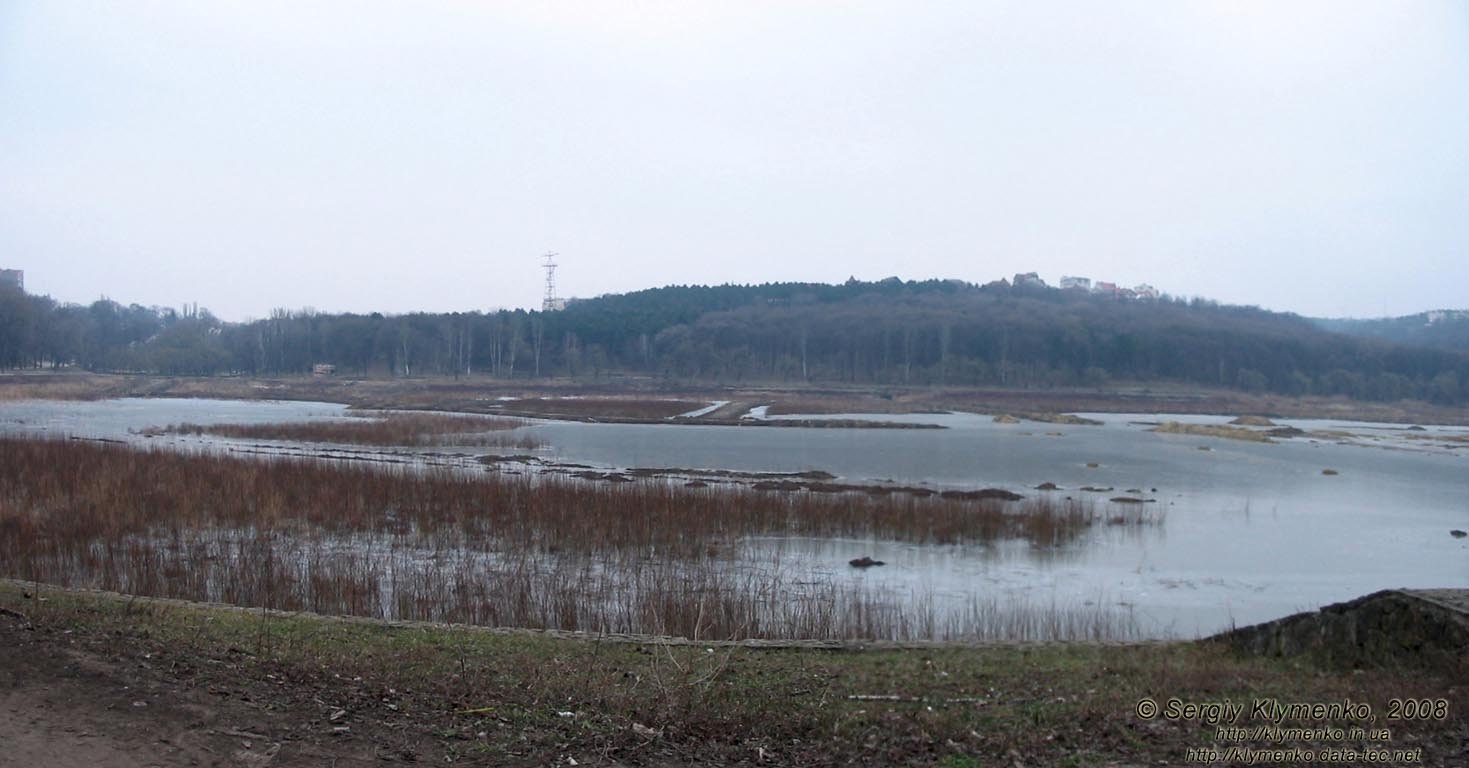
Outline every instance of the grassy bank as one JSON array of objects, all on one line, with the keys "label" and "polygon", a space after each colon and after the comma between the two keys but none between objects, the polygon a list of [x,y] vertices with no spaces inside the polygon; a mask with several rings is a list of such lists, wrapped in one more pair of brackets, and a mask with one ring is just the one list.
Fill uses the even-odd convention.
[{"label": "grassy bank", "polygon": [[[321,753],[377,741],[376,753],[439,763],[629,765],[680,763],[774,765],[892,764],[962,766],[1157,764],[1184,762],[1188,748],[1219,746],[1213,724],[1137,717],[1138,699],[1243,702],[1272,697],[1289,702],[1365,701],[1384,714],[1389,698],[1448,699],[1446,718],[1389,723],[1392,747],[1421,748],[1424,765],[1455,765],[1463,757],[1469,694],[1463,670],[1328,670],[1275,660],[1241,658],[1213,645],[952,647],[877,651],[770,650],[584,641],[430,626],[400,627],[164,604],[0,583],[0,608],[24,615],[29,631],[16,616],[0,616],[0,638],[25,645],[25,654],[4,654],[0,665],[47,670],[51,652],[64,659],[49,675],[76,675],[78,657],[91,678],[115,674],[138,690],[156,690],[159,697],[200,695],[222,707],[241,701],[274,717],[260,727],[262,740],[309,746]],[[118,716],[143,719],[150,710],[123,707]],[[1281,726],[1317,727],[1330,721],[1286,720]]]}]

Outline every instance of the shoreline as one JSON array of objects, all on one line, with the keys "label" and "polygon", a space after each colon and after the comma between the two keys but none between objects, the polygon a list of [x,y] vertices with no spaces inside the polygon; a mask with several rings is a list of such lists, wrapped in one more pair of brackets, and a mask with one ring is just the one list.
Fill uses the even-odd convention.
[{"label": "shoreline", "polygon": [[[991,388],[786,385],[722,385],[668,384],[649,379],[625,379],[616,381],[502,380],[485,377],[405,379],[383,378],[338,378],[170,377],[136,374],[96,374],[77,371],[25,371],[0,374],[0,400],[94,400],[137,397],[312,401],[343,404],[355,409],[447,411],[572,421],[720,426],[794,426],[848,428],[931,428],[935,425],[855,419],[836,420],[812,418],[797,421],[736,418],[731,415],[761,406],[771,415],[921,414],[959,411],[1046,420],[1075,413],[1242,415],[1294,419],[1331,419],[1412,425],[1469,426],[1469,410],[1413,401],[1385,403],[1307,396],[1255,395],[1229,390],[1122,387],[1111,390],[1024,390]],[[704,417],[681,417],[689,403],[710,404],[729,401]]]}]

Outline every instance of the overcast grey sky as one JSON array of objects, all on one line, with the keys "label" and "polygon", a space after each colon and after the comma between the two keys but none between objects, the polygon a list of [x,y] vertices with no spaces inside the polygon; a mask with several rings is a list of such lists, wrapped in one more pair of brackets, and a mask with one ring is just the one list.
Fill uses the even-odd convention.
[{"label": "overcast grey sky", "polygon": [[1052,282],[1067,273],[1315,315],[1381,315],[1469,305],[1469,2],[1372,2],[721,2],[90,2],[0,0],[0,267],[24,268],[29,290],[76,302],[198,303],[229,319],[265,316],[274,307],[351,311],[460,310],[539,305],[541,252],[559,251],[561,294],[587,296],[669,284],[948,277],[980,282],[1033,269]]}]

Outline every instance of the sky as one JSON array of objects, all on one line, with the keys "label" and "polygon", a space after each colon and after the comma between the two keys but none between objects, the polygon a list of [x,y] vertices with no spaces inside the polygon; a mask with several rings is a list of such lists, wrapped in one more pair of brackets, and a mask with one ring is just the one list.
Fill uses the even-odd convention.
[{"label": "sky", "polygon": [[79,304],[99,299],[175,307],[194,302],[231,321],[267,316],[275,308],[388,313],[538,307],[543,293],[542,253],[557,252],[559,295],[585,297],[665,285],[940,277],[980,282],[1034,270],[1053,284],[1067,274],[1315,316],[1381,316],[1469,306],[1469,3],[1450,0],[1154,2],[807,2],[413,2],[0,0],[0,267],[25,269],[28,290]]}]

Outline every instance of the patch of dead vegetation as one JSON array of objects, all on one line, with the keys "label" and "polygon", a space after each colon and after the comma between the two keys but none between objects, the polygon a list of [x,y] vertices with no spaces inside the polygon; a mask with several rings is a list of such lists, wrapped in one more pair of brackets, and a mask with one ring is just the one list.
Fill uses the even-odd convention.
[{"label": "patch of dead vegetation", "polygon": [[1172,421],[1168,421],[1148,431],[1169,434],[1182,434],[1213,437],[1261,443],[1270,443],[1275,442],[1265,433],[1246,428],[1223,425],[1191,424]]},{"label": "patch of dead vegetation", "polygon": [[491,407],[507,415],[555,419],[587,420],[592,419],[622,419],[655,420],[669,419],[707,406],[707,402],[695,400],[625,397],[528,397],[503,401]]},{"label": "patch of dead vegetation", "polygon": [[143,429],[142,434],[152,436],[169,434],[192,435],[209,434],[229,438],[378,446],[400,446],[413,447],[449,445],[460,446],[534,448],[542,446],[542,442],[530,436],[501,434],[527,426],[529,422],[511,418],[423,413],[381,412],[352,412],[355,421],[328,421],[324,420],[254,424],[225,424],[203,425],[186,423]]},{"label": "patch of dead vegetation", "polygon": [[818,471],[756,479],[752,487],[689,488],[666,479],[586,470],[594,483],[473,473],[448,468],[401,468],[139,449],[110,443],[0,438],[0,570],[0,575],[153,595],[296,610],[487,625],[728,637],[877,639],[1018,636],[1127,636],[1136,626],[1126,615],[1097,608],[1006,608],[980,595],[943,617],[865,587],[779,567],[744,569],[740,543],[757,537],[818,538],[872,537],[919,544],[961,544],[1016,540],[1044,552],[1068,546],[1099,525],[1157,525],[1162,514],[1119,515],[1084,501],[1022,498],[1006,489],[904,493],[828,483]]}]

